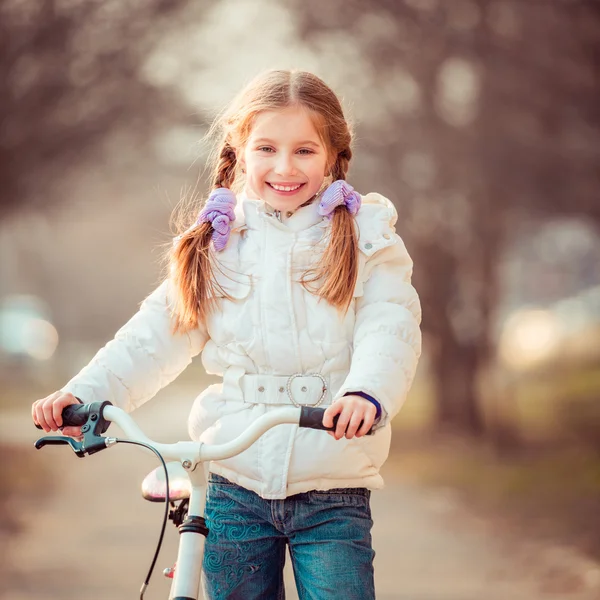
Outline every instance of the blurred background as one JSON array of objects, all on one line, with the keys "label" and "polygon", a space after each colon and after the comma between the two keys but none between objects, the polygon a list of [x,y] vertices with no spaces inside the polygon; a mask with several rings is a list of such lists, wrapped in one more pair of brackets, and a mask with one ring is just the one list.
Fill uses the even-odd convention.
[{"label": "blurred background", "polygon": [[[51,512],[77,496],[79,485],[59,484],[67,450],[34,454],[28,414],[33,400],[50,394],[74,375],[113,334],[161,279],[161,256],[172,235],[169,218],[179,199],[193,188],[204,192],[203,167],[209,149],[200,143],[214,115],[254,75],[267,68],[298,68],[315,72],[338,92],[357,133],[349,180],[360,192],[378,191],[393,200],[399,211],[398,229],[415,261],[414,283],[423,301],[424,354],[415,386],[399,418],[388,470],[391,494],[378,505],[389,529],[403,506],[431,506],[439,521],[419,513],[432,541],[418,566],[382,545],[390,569],[406,564],[405,583],[384,572],[380,598],[459,599],[477,598],[600,597],[600,2],[593,0],[185,0],[0,0],[0,451],[0,536],[6,598],[67,598],[59,577],[54,594],[36,584],[35,571],[46,586],[52,572],[33,514],[52,524],[63,518]],[[446,579],[440,570],[443,528],[458,521],[479,532],[477,542],[446,531],[478,561],[485,551],[492,557],[485,577],[464,588],[457,583],[476,570],[466,558]],[[197,360],[166,393],[181,400],[180,422],[185,422],[186,407],[209,381]],[[501,561],[526,545],[528,588],[517,588],[495,597],[491,591],[519,570]],[[67,547],[64,561],[73,561],[81,546]],[[108,495],[106,480],[87,500]],[[503,550],[489,544],[501,534],[507,538]],[[443,583],[438,591],[426,587],[432,576]],[[397,541],[410,535],[398,521]]]}]

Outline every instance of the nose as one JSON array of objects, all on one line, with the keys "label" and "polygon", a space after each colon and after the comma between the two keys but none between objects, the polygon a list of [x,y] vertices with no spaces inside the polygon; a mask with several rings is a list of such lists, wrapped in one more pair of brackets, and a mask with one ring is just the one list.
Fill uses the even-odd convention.
[{"label": "nose", "polygon": [[277,160],[275,166],[275,170],[276,174],[281,176],[290,175],[294,175],[296,172],[296,168],[294,164],[293,157],[286,153],[280,152],[277,157]]}]

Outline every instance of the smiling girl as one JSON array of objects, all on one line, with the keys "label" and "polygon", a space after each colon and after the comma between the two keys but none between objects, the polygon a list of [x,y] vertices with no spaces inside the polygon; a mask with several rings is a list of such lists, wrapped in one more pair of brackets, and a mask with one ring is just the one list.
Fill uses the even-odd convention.
[{"label": "smiling girl", "polygon": [[[253,80],[214,124],[212,131],[219,136],[210,196],[171,249],[169,276],[107,346],[61,390],[33,404],[33,419],[49,432],[62,425],[60,415],[66,404],[106,400],[132,411],[175,378],[200,351],[207,372],[223,376],[223,383],[210,386],[197,397],[188,422],[191,438],[208,443],[225,443],[243,432],[256,418],[284,404],[327,406],[323,423],[331,428],[334,416],[340,415],[335,431],[329,434],[286,424],[273,429],[240,456],[210,464],[206,511],[209,530],[204,557],[205,597],[247,599],[284,598],[282,570],[288,545],[300,599],[374,599],[370,493],[384,484],[378,471],[388,456],[392,419],[399,410],[412,383],[421,349],[419,298],[411,284],[412,262],[394,227],[397,215],[391,202],[376,192],[361,196],[345,180],[351,156],[351,132],[336,94],[319,78],[304,71],[270,71]],[[65,428],[67,435],[80,434],[76,428]],[[373,425],[375,434],[364,437]]]}]

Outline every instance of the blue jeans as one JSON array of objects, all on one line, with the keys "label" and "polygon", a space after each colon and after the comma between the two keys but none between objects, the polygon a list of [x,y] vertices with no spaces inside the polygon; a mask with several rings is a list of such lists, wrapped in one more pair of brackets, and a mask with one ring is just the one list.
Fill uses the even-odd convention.
[{"label": "blue jeans", "polygon": [[209,533],[206,541],[203,568],[203,587],[206,600],[264,600],[285,598],[283,582],[283,568],[285,561],[285,548],[288,543],[298,593],[300,600],[370,600],[375,598],[371,533],[370,491],[363,488],[334,489],[326,491],[311,491],[279,500],[265,500],[255,493],[214,474],[210,474],[207,489],[206,516]]}]

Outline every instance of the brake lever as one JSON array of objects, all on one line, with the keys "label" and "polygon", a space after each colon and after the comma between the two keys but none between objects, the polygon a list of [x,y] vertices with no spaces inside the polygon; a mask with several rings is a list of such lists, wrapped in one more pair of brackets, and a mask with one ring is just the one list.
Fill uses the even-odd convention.
[{"label": "brake lever", "polygon": [[[81,406],[72,405],[75,411],[87,416],[87,420],[81,427],[81,431],[83,435],[82,442],[67,436],[46,436],[40,439],[35,442],[35,448],[40,449],[46,445],[60,445],[69,444],[77,456],[81,458],[86,455],[90,455],[106,448],[109,444],[108,440],[114,439],[100,435],[105,432],[110,423],[104,419],[103,414],[104,407],[111,404],[109,401],[92,403]],[[69,422],[68,425],[77,425],[80,423],[74,422]]]},{"label": "brake lever", "polygon": [[40,449],[47,445],[60,445],[67,444],[71,446],[77,456],[81,458],[85,456],[85,451],[82,443],[68,436],[46,436],[39,439],[35,442],[35,448]]}]

